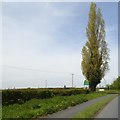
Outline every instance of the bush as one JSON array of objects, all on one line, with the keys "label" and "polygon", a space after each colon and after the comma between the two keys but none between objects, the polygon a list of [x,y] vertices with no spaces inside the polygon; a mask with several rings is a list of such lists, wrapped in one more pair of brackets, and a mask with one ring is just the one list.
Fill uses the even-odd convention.
[{"label": "bush", "polygon": [[55,96],[69,96],[79,94],[88,94],[89,92],[88,90],[78,89],[16,89],[16,90],[14,89],[12,90],[3,90],[2,93],[2,104],[5,105],[15,104],[16,103],[21,104],[27,101],[33,99],[31,98],[44,99],[51,98]]}]

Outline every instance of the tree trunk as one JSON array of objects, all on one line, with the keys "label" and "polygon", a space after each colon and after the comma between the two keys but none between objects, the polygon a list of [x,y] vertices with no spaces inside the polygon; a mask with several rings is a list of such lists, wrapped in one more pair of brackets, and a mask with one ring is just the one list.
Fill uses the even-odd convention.
[{"label": "tree trunk", "polygon": [[90,91],[96,91],[96,86],[100,83],[100,79],[96,79],[95,81],[89,82],[89,87]]},{"label": "tree trunk", "polygon": [[88,89],[90,89],[90,91],[96,91],[96,87],[94,86],[92,86]]},{"label": "tree trunk", "polygon": [[89,86],[90,91],[96,91],[96,84],[94,83],[90,83]]}]

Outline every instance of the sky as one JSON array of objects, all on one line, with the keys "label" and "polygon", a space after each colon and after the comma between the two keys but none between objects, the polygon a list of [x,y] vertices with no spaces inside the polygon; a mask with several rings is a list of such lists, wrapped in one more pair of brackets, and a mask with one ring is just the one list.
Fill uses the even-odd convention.
[{"label": "sky", "polygon": [[119,2],[119,0],[1,0],[1,2]]},{"label": "sky", "polygon": [[[39,87],[45,87],[47,79],[47,87],[63,87],[65,84],[67,87],[71,87],[72,73],[74,74],[74,87],[83,87],[83,83],[85,79],[82,73],[81,68],[81,62],[82,58],[81,51],[87,40],[86,33],[86,28],[88,20],[88,15],[90,3],[76,2],[60,2],[56,3],[52,2],[40,2],[36,3],[24,2],[17,3],[13,2],[11,3],[7,2],[2,4],[2,57],[2,88],[8,88]],[[110,3],[106,2],[104,3],[97,3],[97,7],[101,8],[102,15],[104,20],[105,20],[106,40],[108,42],[108,46],[110,50],[110,60],[109,64],[110,66],[110,70],[102,81],[101,85],[111,84],[114,79],[118,76],[118,3]]]}]

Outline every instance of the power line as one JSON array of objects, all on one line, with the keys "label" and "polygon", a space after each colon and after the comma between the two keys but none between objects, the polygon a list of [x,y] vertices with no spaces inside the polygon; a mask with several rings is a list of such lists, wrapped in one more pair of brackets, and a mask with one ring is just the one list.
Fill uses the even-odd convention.
[{"label": "power line", "polygon": [[[73,88],[73,82],[74,82],[73,78],[74,74],[76,76],[82,76],[80,75],[76,74],[78,75],[71,73],[65,72],[51,71],[43,71],[39,69],[29,68],[16,66],[4,65],[2,65],[2,67],[7,68],[16,69],[21,70],[25,70],[34,71],[46,73],[55,73],[64,74],[68,74],[72,75],[72,84],[71,82]],[[45,86],[47,87],[47,86],[47,79],[45,84],[46,84]]]},{"label": "power line", "polygon": [[29,68],[22,67],[16,66],[3,65],[2,66],[6,68],[18,69],[23,70],[36,71],[41,72],[54,73],[58,73],[71,74],[71,73],[64,72],[52,71],[43,71],[39,69]]}]

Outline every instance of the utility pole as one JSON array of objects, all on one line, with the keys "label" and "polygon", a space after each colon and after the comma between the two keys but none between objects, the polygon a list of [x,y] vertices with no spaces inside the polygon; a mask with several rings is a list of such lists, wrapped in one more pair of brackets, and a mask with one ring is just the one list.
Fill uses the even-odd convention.
[{"label": "utility pole", "polygon": [[45,88],[47,88],[47,79],[45,82]]},{"label": "utility pole", "polygon": [[74,74],[72,72],[72,89],[73,87],[73,76]]},{"label": "utility pole", "polygon": [[105,78],[103,78],[105,83],[105,88],[106,86],[106,82]]}]

